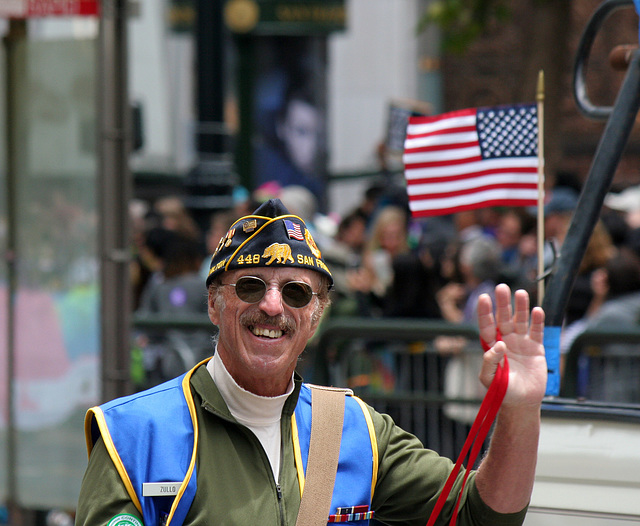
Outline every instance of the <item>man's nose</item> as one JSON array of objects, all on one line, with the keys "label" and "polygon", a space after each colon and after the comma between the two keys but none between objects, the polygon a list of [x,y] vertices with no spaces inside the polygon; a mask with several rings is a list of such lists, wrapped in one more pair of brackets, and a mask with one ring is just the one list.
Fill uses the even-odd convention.
[{"label": "man's nose", "polygon": [[260,302],[259,306],[267,315],[274,316],[280,314],[284,311],[282,297],[280,289],[277,287],[269,287],[266,291],[264,296]]}]

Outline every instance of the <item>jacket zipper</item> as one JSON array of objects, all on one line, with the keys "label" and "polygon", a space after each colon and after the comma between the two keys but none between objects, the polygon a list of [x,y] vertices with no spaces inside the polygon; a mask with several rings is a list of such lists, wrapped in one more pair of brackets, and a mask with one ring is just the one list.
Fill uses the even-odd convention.
[{"label": "jacket zipper", "polygon": [[[278,481],[275,481],[279,507],[280,515],[281,521],[280,519],[281,526],[286,526],[285,513],[284,514],[283,496],[282,489]],[[284,453],[282,425],[282,421],[281,420],[280,453],[280,464],[278,472],[278,476],[279,480],[282,478],[282,474],[284,459]]]},{"label": "jacket zipper", "polygon": [[285,526],[285,521],[283,503],[283,495],[282,490],[280,484],[276,482],[276,489],[279,507],[280,515],[280,522],[282,526]]},{"label": "jacket zipper", "polygon": [[[206,403],[202,406],[209,412],[224,420],[234,424],[240,427],[250,440],[254,441],[267,459],[267,465],[269,465],[269,460],[259,440],[251,430],[234,420],[230,419],[217,411],[210,404]],[[286,522],[284,510],[282,489],[271,472],[271,476],[275,486],[280,518],[280,522],[281,526],[286,526]],[[284,451],[283,441],[281,435],[280,446],[281,450],[280,473],[282,472]]]}]

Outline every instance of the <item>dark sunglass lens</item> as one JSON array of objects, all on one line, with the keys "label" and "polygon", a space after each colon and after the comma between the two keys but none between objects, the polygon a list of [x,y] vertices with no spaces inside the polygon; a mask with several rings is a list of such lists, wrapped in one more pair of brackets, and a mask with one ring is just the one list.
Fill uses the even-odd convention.
[{"label": "dark sunglass lens", "polygon": [[259,279],[254,277],[244,277],[239,279],[236,284],[236,293],[240,299],[248,303],[256,303],[260,301],[266,292],[266,283]]},{"label": "dark sunglass lens", "polygon": [[290,283],[285,284],[282,290],[282,295],[285,302],[290,306],[296,308],[301,308],[308,304],[313,296],[311,287],[304,283],[288,282]]}]

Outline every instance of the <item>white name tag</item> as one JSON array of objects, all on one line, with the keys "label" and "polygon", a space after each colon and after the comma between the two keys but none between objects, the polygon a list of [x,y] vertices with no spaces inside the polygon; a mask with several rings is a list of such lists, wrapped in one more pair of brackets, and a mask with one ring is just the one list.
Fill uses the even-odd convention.
[{"label": "white name tag", "polygon": [[159,482],[155,483],[150,482],[146,483],[143,483],[143,497],[166,496],[173,496],[177,495],[181,484],[181,482]]}]

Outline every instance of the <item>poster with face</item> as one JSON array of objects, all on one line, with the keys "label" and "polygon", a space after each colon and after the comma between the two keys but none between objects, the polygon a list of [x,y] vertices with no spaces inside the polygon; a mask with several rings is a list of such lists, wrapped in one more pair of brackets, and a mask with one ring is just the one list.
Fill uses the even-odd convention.
[{"label": "poster with face", "polygon": [[294,185],[306,187],[316,198],[321,209],[324,205],[327,166],[326,123],[326,42],[324,37],[304,36],[267,36],[258,38],[254,100],[254,146],[254,180],[256,188],[271,182],[280,187]]}]

